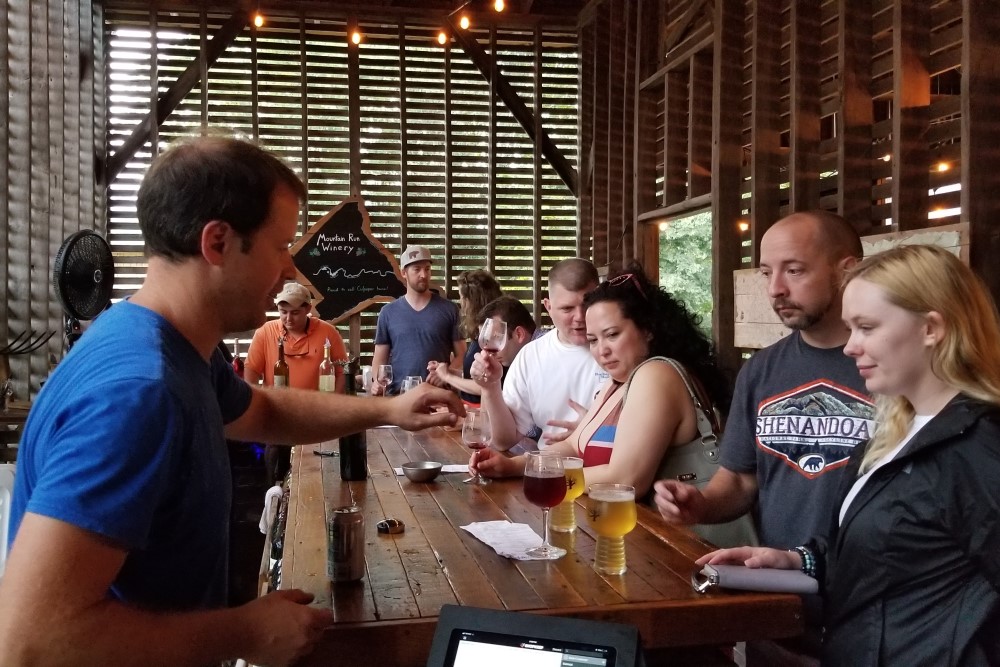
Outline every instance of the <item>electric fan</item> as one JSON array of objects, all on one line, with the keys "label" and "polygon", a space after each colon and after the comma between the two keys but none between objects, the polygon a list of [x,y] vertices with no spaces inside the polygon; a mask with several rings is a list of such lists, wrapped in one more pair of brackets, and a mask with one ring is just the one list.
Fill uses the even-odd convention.
[{"label": "electric fan", "polygon": [[80,321],[93,319],[109,306],[114,278],[114,265],[110,246],[104,238],[93,230],[86,229],[74,233],[64,241],[55,258],[53,269],[53,285],[57,296],[64,310],[64,319],[67,350],[74,344],[81,334]]}]

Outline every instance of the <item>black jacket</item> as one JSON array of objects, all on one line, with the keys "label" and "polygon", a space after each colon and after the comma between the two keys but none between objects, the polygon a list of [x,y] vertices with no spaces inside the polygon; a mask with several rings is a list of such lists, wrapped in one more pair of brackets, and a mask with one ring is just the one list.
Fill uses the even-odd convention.
[{"label": "black jacket", "polygon": [[[959,395],[921,429],[894,460],[875,472],[851,504],[841,527],[834,516],[828,544],[813,544],[824,567],[826,608],[823,664],[830,666],[920,665],[959,666],[1000,665],[1000,408]],[[841,502],[856,479],[864,448],[860,447],[852,456],[841,492]]]}]

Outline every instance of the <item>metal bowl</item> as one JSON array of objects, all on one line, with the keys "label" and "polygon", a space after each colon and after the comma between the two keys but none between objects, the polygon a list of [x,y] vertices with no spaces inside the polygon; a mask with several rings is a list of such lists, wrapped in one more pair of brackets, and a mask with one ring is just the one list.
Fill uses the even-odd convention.
[{"label": "metal bowl", "polygon": [[442,468],[442,464],[438,462],[427,461],[406,462],[401,466],[405,475],[410,481],[417,482],[431,482],[438,476]]}]

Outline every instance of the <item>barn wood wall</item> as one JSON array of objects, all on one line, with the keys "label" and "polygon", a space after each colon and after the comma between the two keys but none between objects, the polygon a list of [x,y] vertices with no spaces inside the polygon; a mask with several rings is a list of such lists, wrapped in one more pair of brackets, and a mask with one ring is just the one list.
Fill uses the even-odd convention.
[{"label": "barn wood wall", "polygon": [[821,208],[844,214],[864,235],[913,230],[969,222],[970,263],[1000,297],[1000,271],[991,260],[1000,249],[1000,128],[1000,53],[993,36],[1000,34],[1000,5],[989,0],[606,0],[590,3],[579,17],[581,80],[580,242],[600,265],[636,258],[655,276],[658,225],[685,214],[707,209],[713,213],[713,325],[722,360],[731,371],[739,365],[740,353],[733,345],[733,271],[756,266],[759,240],[771,223],[792,211]]},{"label": "barn wood wall", "polygon": [[92,1],[28,0],[7,3],[0,13],[0,177],[0,268],[7,284],[0,297],[0,341],[4,343],[29,329],[37,334],[53,330],[57,332],[42,349],[29,355],[12,355],[8,362],[16,398],[24,400],[37,390],[48,373],[50,355],[60,358],[63,349],[63,314],[52,288],[52,263],[63,239],[81,228],[94,228],[103,233],[103,193],[97,193],[95,166],[103,162],[103,91],[101,19],[100,4]]}]

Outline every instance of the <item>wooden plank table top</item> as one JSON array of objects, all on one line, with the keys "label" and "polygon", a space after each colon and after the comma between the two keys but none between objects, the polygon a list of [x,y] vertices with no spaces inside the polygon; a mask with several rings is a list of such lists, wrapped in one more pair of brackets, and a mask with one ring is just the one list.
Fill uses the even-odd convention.
[{"label": "wooden plank table top", "polygon": [[[369,479],[355,483],[340,480],[338,458],[314,456],[313,449],[337,449],[337,441],[295,448],[280,588],[301,588],[316,595],[315,604],[330,606],[336,621],[306,664],[333,664],[331,660],[348,655],[364,656],[366,662],[406,667],[425,664],[441,605],[458,604],[636,624],[647,649],[731,643],[747,639],[788,637],[802,632],[801,605],[796,596],[716,591],[701,595],[692,591],[690,579],[695,559],[711,548],[687,530],[666,525],[655,511],[638,506],[639,525],[626,538],[628,572],[619,576],[600,575],[593,567],[595,539],[585,517],[585,497],[577,502],[577,531],[569,534],[553,533],[552,542],[570,552],[557,561],[517,561],[502,557],[460,527],[472,522],[504,519],[527,524],[541,534],[541,510],[524,500],[520,479],[496,480],[484,487],[461,483],[467,474],[441,474],[433,483],[412,483],[392,470],[408,460],[433,460],[445,463],[467,463],[469,452],[461,444],[459,432],[436,428],[412,434],[393,427],[368,430]],[[353,503],[360,505],[365,516],[366,576],[359,582],[331,584],[327,578],[325,516],[329,509]],[[396,535],[378,535],[375,524],[388,516],[403,521],[406,531]]]}]

